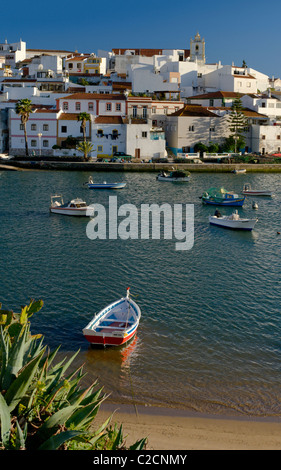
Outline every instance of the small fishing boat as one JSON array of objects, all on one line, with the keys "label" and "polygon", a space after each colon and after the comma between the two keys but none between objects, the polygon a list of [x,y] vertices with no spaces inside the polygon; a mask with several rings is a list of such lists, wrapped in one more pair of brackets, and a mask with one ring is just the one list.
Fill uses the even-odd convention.
[{"label": "small fishing boat", "polygon": [[267,196],[271,197],[272,196],[272,192],[268,190],[260,189],[252,189],[250,184],[248,183],[244,185],[242,192],[242,194],[249,196]]},{"label": "small fishing boat", "polygon": [[257,218],[253,219],[244,218],[240,218],[237,209],[232,215],[228,216],[219,216],[215,215],[213,216],[209,216],[209,221],[211,225],[214,225],[229,229],[244,230],[251,231],[254,227],[258,220]]},{"label": "small fishing boat", "polygon": [[55,195],[51,197],[51,201],[50,212],[57,214],[76,216],[91,216],[93,213],[93,206],[87,206],[86,202],[79,198],[74,199],[64,204],[63,197],[60,195]]},{"label": "small fishing boat", "polygon": [[163,171],[158,175],[157,175],[156,179],[159,181],[170,182],[185,182],[189,181],[190,177],[190,173],[188,171],[180,170],[173,170],[168,174]]},{"label": "small fishing boat", "polygon": [[130,297],[130,288],[128,288],[126,297],[121,298],[103,309],[97,314],[94,317],[87,326],[82,330],[85,337],[92,345],[115,346],[119,346],[129,341],[136,333],[139,323],[141,315],[141,311],[139,307]]},{"label": "small fishing boat", "polygon": [[231,171],[233,174],[242,174],[246,173],[246,169],[235,169]]},{"label": "small fishing boat", "polygon": [[90,177],[88,182],[86,183],[85,183],[88,187],[90,189],[121,189],[125,187],[126,185],[126,183],[122,182],[117,182],[109,183],[105,181],[101,183],[95,183],[92,178],[93,177]]},{"label": "small fishing boat", "polygon": [[223,188],[210,188],[208,191],[204,192],[201,198],[204,204],[214,205],[235,206],[242,206],[245,200],[245,196],[240,196],[231,191],[228,191]]}]

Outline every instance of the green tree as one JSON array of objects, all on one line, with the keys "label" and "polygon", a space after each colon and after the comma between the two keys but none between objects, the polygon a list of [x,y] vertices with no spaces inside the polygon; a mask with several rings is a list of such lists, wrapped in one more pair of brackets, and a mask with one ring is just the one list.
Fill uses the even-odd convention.
[{"label": "green tree", "polygon": [[83,139],[85,143],[86,141],[86,129],[87,121],[91,121],[91,115],[85,112],[82,112],[78,115],[77,120],[80,121],[81,121],[81,125],[83,133]]},{"label": "green tree", "polygon": [[28,122],[30,113],[32,113],[32,101],[28,99],[20,99],[16,104],[16,113],[20,115],[21,119],[21,123],[23,124],[24,129],[25,143],[25,147],[26,155],[27,157],[29,153],[28,148],[28,144],[26,128],[26,123]]},{"label": "green tree", "polygon": [[234,148],[235,154],[239,149],[245,145],[245,138],[244,136],[245,128],[248,124],[247,118],[245,116],[243,112],[243,108],[242,104],[241,99],[237,97],[233,102],[231,108],[231,112],[228,118],[229,129],[231,133],[229,137],[233,137],[235,142]]},{"label": "green tree", "polygon": [[77,150],[83,153],[84,155],[84,161],[86,161],[89,159],[88,155],[93,149],[93,145],[91,142],[87,141],[82,141],[84,142],[80,142],[77,146]]}]

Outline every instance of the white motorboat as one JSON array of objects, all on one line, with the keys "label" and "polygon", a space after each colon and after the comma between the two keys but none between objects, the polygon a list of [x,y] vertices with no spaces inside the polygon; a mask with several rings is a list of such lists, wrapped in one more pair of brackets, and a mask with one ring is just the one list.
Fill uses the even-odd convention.
[{"label": "white motorboat", "polygon": [[228,216],[223,216],[219,215],[209,216],[209,221],[211,225],[214,225],[219,226],[225,228],[240,230],[246,230],[251,231],[254,227],[258,220],[257,218],[252,219],[244,218],[240,218],[237,209],[232,215]]},{"label": "white motorboat", "polygon": [[89,189],[122,189],[126,186],[126,182],[112,182],[112,183],[104,181],[105,182],[98,183],[93,181],[92,177],[89,177],[89,179],[87,183],[84,184],[87,185]]},{"label": "white motorboat", "polygon": [[92,216],[94,211],[93,206],[87,206],[86,202],[79,198],[74,199],[64,204],[63,197],[60,195],[51,196],[51,201],[50,212],[57,214],[76,216]]},{"label": "white motorboat", "polygon": [[161,171],[161,173],[155,178],[159,181],[170,182],[185,182],[189,181],[190,177],[190,173],[188,171],[180,170],[173,170],[168,174],[163,171]]},{"label": "white motorboat", "polygon": [[93,345],[114,346],[120,346],[129,341],[136,333],[139,323],[141,315],[141,311],[139,307],[130,297],[129,293],[130,289],[128,287],[126,297],[124,297],[107,306],[98,313],[83,330],[83,334],[88,341]]},{"label": "white motorboat", "polygon": [[266,196],[270,197],[272,196],[272,192],[268,190],[262,189],[252,189],[250,184],[248,183],[244,185],[242,192],[244,195],[251,196]]},{"label": "white motorboat", "polygon": [[233,171],[232,169],[232,173],[237,174],[242,174],[246,173],[246,169],[234,169]]}]

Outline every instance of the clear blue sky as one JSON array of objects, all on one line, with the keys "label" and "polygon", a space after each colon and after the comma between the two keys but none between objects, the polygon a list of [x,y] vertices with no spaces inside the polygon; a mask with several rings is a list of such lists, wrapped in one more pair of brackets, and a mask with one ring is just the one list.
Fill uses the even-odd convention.
[{"label": "clear blue sky", "polygon": [[281,40],[280,27],[281,1],[272,0],[268,3],[260,0],[236,0],[232,2],[219,0],[188,0],[175,2],[164,0],[156,2],[152,0],[129,1],[97,0],[67,1],[51,0],[41,3],[33,0],[25,2],[21,0],[15,0],[1,4],[0,42],[16,42],[20,39],[26,42],[28,48],[75,50],[82,52],[96,52],[100,49],[107,50],[114,48],[147,48],[190,49],[190,38],[195,36],[198,31],[205,38],[207,63],[221,62],[225,65],[233,63],[239,67],[245,59],[248,66],[268,75],[281,78],[281,56],[280,52]]}]

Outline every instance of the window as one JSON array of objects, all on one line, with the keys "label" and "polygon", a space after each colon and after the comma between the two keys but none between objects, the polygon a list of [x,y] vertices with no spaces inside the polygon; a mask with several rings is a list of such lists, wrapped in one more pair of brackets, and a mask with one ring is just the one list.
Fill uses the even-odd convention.
[{"label": "window", "polygon": [[88,111],[93,111],[94,109],[93,102],[89,102],[88,105]]},{"label": "window", "polygon": [[147,118],[147,106],[146,106],[144,107],[143,108],[143,118]]},{"label": "window", "polygon": [[103,150],[103,146],[99,145],[97,147],[97,152],[102,152]]},{"label": "window", "polygon": [[81,103],[80,102],[76,102],[75,105],[75,109],[76,111],[80,111],[81,109]]},{"label": "window", "polygon": [[156,112],[156,108],[154,105],[152,108],[152,113],[155,114]]},{"label": "window", "polygon": [[31,130],[36,131],[36,124],[31,124]]},{"label": "window", "polygon": [[69,63],[68,66],[69,69],[73,69],[73,63]]},{"label": "window", "polygon": [[276,108],[281,108],[281,103],[279,102],[277,103],[276,104]]},{"label": "window", "polygon": [[20,130],[24,130],[24,125],[22,124],[20,124]]},{"label": "window", "polygon": [[133,117],[137,117],[137,106],[133,106]]},{"label": "window", "polygon": [[168,107],[164,107],[164,114],[167,115],[168,111]]},{"label": "window", "polygon": [[49,146],[49,141],[47,140],[43,140],[43,147],[45,147],[45,148]]},{"label": "window", "polygon": [[103,137],[103,130],[102,129],[98,129],[97,132],[97,137]]},{"label": "window", "polygon": [[31,140],[31,147],[36,147],[37,145],[37,144],[36,140]]},{"label": "window", "polygon": [[61,131],[62,133],[66,133],[67,131],[67,126],[61,126]]},{"label": "window", "polygon": [[274,108],[274,103],[268,103],[268,107],[270,108]]},{"label": "window", "polygon": [[116,153],[118,151],[118,147],[116,146],[112,146],[112,154]]},{"label": "window", "polygon": [[106,109],[107,111],[111,111],[112,108],[111,103],[106,103]]},{"label": "window", "polygon": [[247,82],[247,87],[251,87],[251,82]]},{"label": "window", "polygon": [[189,131],[193,132],[194,130],[194,126],[189,126]]},{"label": "window", "polygon": [[215,132],[215,127],[210,127],[209,131],[210,129],[210,132]]},{"label": "window", "polygon": [[121,111],[121,103],[116,103],[116,111]]},{"label": "window", "polygon": [[68,110],[68,102],[63,102],[63,109],[64,111]]},{"label": "window", "polygon": [[142,132],[142,138],[147,138],[147,132]]},{"label": "window", "polygon": [[211,99],[209,101],[209,106],[214,106],[214,101],[215,100]]},{"label": "window", "polygon": [[43,131],[48,131],[49,129],[49,125],[47,124],[43,124]]},{"label": "window", "polygon": [[81,69],[81,63],[77,63],[77,68],[80,69]]},{"label": "window", "polygon": [[264,135],[262,135],[262,140],[265,140],[266,138],[266,136]]},{"label": "window", "polygon": [[280,135],[277,135],[277,139],[280,140]]}]

